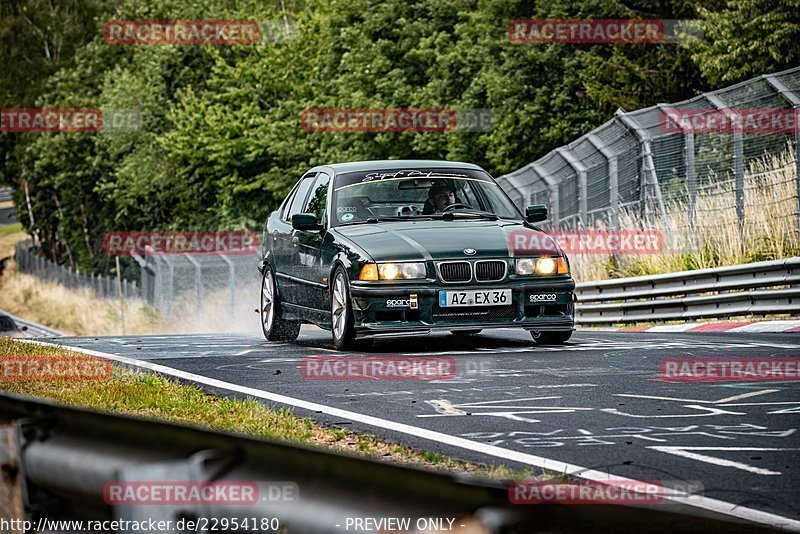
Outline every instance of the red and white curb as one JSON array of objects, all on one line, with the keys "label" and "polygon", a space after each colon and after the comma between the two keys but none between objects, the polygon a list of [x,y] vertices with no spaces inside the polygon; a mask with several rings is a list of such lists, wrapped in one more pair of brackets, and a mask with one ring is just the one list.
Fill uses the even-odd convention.
[{"label": "red and white curb", "polygon": [[617,332],[657,332],[661,333],[694,332],[710,333],[715,332],[738,333],[783,333],[800,332],[800,320],[785,320],[781,321],[721,321],[701,323],[691,323],[638,327],[634,326],[601,328],[589,328],[588,330],[610,331]]}]

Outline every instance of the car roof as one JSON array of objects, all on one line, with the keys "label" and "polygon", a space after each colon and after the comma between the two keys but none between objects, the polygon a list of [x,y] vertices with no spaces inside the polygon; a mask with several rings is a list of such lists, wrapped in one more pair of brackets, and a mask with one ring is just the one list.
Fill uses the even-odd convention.
[{"label": "car roof", "polygon": [[337,173],[343,173],[361,171],[394,169],[406,167],[411,168],[438,168],[461,169],[484,170],[480,166],[470,163],[440,160],[398,160],[379,160],[338,163],[314,167],[311,171],[319,171],[323,169],[330,169]]}]

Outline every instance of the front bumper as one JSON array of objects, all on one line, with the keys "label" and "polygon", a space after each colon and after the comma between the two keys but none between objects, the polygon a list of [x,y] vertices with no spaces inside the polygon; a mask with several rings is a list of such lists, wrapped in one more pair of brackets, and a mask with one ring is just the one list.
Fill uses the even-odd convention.
[{"label": "front bumper", "polygon": [[[373,283],[351,282],[351,288],[356,334],[357,338],[380,337],[399,333],[408,335],[425,334],[436,331],[449,331],[496,328],[519,328],[544,331],[574,331],[574,279],[563,277],[559,279],[515,281],[463,286],[451,284],[446,286],[427,284],[377,285]],[[439,308],[439,291],[478,290],[488,290],[493,289],[512,289],[512,302],[505,306]]]}]

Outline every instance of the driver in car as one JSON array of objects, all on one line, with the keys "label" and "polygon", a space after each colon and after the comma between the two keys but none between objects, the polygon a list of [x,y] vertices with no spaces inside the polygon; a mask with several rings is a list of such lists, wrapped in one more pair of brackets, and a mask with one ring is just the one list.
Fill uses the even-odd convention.
[{"label": "driver in car", "polygon": [[440,180],[435,182],[430,188],[428,194],[422,213],[425,214],[440,213],[448,206],[461,203],[459,199],[455,196],[455,185],[449,180]]}]

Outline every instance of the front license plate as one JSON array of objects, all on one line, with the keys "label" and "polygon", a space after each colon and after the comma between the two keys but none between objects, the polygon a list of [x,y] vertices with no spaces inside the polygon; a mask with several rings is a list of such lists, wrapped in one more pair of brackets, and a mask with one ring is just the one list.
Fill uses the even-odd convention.
[{"label": "front license plate", "polygon": [[490,290],[439,291],[439,307],[489,306],[500,306],[512,304],[512,293],[511,289],[494,289]]}]

